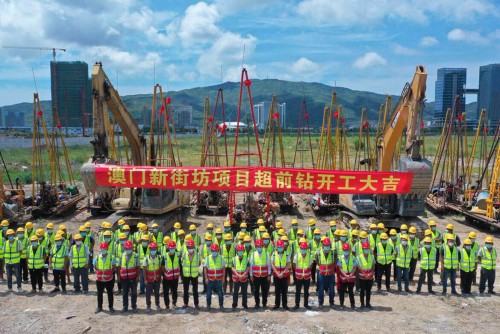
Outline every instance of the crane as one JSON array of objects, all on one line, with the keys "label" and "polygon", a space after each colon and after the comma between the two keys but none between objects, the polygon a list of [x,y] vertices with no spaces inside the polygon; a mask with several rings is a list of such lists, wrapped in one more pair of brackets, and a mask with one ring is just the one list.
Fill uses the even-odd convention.
[{"label": "crane", "polygon": [[61,51],[66,52],[66,49],[59,48],[41,47],[36,47],[18,46],[3,46],[3,48],[22,49],[40,50],[51,50],[52,52],[53,60],[55,64],[56,60],[56,57],[57,51]]}]

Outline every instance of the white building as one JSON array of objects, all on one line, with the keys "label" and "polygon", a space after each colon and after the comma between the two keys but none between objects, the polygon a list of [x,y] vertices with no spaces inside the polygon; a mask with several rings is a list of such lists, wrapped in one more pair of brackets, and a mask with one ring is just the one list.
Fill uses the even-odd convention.
[{"label": "white building", "polygon": [[[268,117],[271,106],[271,101],[264,101],[254,105],[254,111],[257,125],[258,129],[265,129],[267,125],[268,121]],[[286,103],[281,103],[283,104],[278,104],[279,113],[281,122],[281,127],[284,128],[286,127]]]}]

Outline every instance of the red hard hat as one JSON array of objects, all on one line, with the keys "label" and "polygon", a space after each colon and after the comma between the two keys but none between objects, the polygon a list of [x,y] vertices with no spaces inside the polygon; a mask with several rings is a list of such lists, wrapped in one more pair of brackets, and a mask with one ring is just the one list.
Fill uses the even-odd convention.
[{"label": "red hard hat", "polygon": [[308,249],[308,244],[306,242],[302,242],[301,244],[300,242],[300,249]]},{"label": "red hard hat", "polygon": [[259,239],[255,241],[255,246],[258,247],[263,247],[263,240],[261,239]]},{"label": "red hard hat", "polygon": [[124,245],[124,248],[127,249],[133,249],[133,245],[132,241],[128,240],[127,240]]},{"label": "red hard hat", "polygon": [[326,246],[330,246],[331,244],[330,238],[325,238],[323,241],[323,245]]},{"label": "red hard hat", "polygon": [[370,249],[370,245],[369,242],[363,242],[362,245],[362,249]]},{"label": "red hard hat", "polygon": [[169,241],[168,245],[168,249],[176,249],[176,245],[175,241]]},{"label": "red hard hat", "polygon": [[284,247],[284,241],[280,239],[278,241],[277,239],[276,246],[277,247]]},{"label": "red hard hat", "polygon": [[195,245],[194,241],[192,240],[188,240],[187,243],[187,247],[194,247]]},{"label": "red hard hat", "polygon": [[108,250],[108,243],[106,242],[104,242],[100,244],[100,250]]},{"label": "red hard hat", "polygon": [[210,251],[218,252],[219,250],[219,246],[215,243],[213,243],[210,248],[212,250]]},{"label": "red hard hat", "polygon": [[342,248],[345,252],[346,251],[350,250],[350,245],[348,243],[344,243],[342,246]]},{"label": "red hard hat", "polygon": [[151,242],[149,246],[150,249],[157,249],[158,248],[156,243],[155,242]]},{"label": "red hard hat", "polygon": [[245,250],[245,246],[243,244],[239,244],[236,249],[238,251],[243,251]]}]

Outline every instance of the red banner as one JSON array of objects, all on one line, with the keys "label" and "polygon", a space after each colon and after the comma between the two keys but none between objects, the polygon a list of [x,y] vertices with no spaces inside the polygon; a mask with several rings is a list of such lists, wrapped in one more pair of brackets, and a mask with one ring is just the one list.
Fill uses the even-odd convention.
[{"label": "red banner", "polygon": [[96,181],[99,186],[148,188],[167,188],[185,190],[209,190],[253,192],[329,193],[342,194],[402,194],[409,193],[414,173],[392,172],[375,172],[280,168],[258,167],[160,167],[136,166],[97,165],[95,171]]}]

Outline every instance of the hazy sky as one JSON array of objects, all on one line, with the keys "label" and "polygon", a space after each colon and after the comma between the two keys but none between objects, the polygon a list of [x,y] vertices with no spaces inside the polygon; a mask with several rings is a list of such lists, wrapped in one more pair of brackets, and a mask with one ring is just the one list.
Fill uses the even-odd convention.
[{"label": "hazy sky", "polygon": [[[498,0],[291,0],[217,0],[213,1],[97,0],[0,0],[0,45],[67,48],[67,52],[58,54],[58,60],[65,61],[83,60],[90,65],[99,60],[121,94],[152,93],[154,83],[161,83],[165,90],[175,90],[239,80],[245,47],[244,64],[252,78],[274,78],[298,81],[311,81],[380,93],[400,94],[405,82],[411,79],[417,64],[425,65],[429,74],[427,94],[429,101],[433,101],[437,67],[467,67],[467,87],[477,87],[479,65],[500,62],[500,5]],[[0,106],[31,101],[35,90],[32,67],[42,99],[50,99],[50,51],[27,50],[0,48]]]}]

